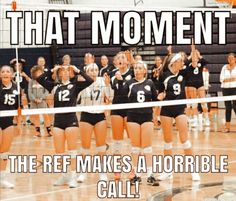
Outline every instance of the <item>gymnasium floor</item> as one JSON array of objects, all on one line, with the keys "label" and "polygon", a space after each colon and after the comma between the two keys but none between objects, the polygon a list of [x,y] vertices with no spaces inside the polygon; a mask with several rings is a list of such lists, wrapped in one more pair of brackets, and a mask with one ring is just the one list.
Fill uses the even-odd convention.
[{"label": "gymnasium floor", "polygon": [[[194,153],[200,155],[228,155],[228,165],[229,173],[219,174],[207,173],[201,174],[201,182],[192,182],[190,174],[174,174],[173,182],[169,181],[160,182],[160,186],[148,186],[144,177],[140,186],[140,199],[116,199],[117,201],[128,200],[135,200],[178,201],[203,200],[208,201],[213,200],[236,201],[236,122],[235,115],[233,115],[232,126],[232,132],[227,134],[219,132],[221,129],[221,121],[223,117],[224,110],[215,110],[211,112],[211,129],[200,131],[196,130],[190,132],[190,138],[193,145]],[[44,174],[39,171],[36,173],[26,174],[14,173],[10,174],[10,179],[15,185],[15,189],[0,189],[0,201],[7,201],[13,200],[20,201],[90,201],[101,200],[97,198],[97,186],[98,174],[90,174],[88,180],[74,189],[70,189],[67,187],[54,187],[52,184],[59,175],[57,174]],[[40,138],[33,138],[32,126],[25,126],[23,134],[15,139],[10,153],[17,154],[28,155],[28,154],[41,156],[44,154],[54,154],[52,139],[44,137]],[[154,154],[162,154],[163,150],[163,144],[162,135],[160,130],[155,130],[153,137],[153,146]],[[182,153],[175,129],[173,131],[175,140],[174,145],[174,152],[178,154]],[[130,153],[129,146],[126,142],[122,153]],[[108,138],[108,142],[111,146],[111,129],[109,129]],[[80,140],[78,140],[78,148],[80,148]],[[113,174],[109,174],[109,178],[112,179]],[[123,175],[124,181],[128,175]],[[94,142],[92,145],[94,151]],[[108,153],[111,153],[111,148]]]}]

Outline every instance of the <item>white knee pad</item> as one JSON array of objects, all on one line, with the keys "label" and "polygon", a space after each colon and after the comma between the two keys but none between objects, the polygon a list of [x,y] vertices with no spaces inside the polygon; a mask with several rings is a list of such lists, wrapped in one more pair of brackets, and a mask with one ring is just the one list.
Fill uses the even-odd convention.
[{"label": "white knee pad", "polygon": [[106,145],[104,145],[96,147],[97,152],[105,152],[106,150]]},{"label": "white knee pad", "polygon": [[164,150],[171,150],[173,147],[172,142],[168,143],[164,143]]},{"label": "white knee pad", "polygon": [[72,158],[76,158],[78,151],[76,150],[69,150],[68,153],[68,155],[72,156],[70,157]]},{"label": "white knee pad", "polygon": [[135,154],[139,154],[141,152],[141,148],[139,147],[132,147],[131,150],[132,153]]},{"label": "white knee pad", "polygon": [[208,109],[207,103],[201,103],[202,109]]},{"label": "white knee pad", "polygon": [[187,104],[187,108],[190,109],[191,108],[191,104]]},{"label": "white knee pad", "polygon": [[197,108],[198,107],[198,103],[192,103],[192,108]]},{"label": "white knee pad", "polygon": [[123,143],[123,140],[114,140],[113,145],[113,151],[114,153],[119,152],[121,152]]},{"label": "white knee pad", "polygon": [[143,152],[144,154],[148,154],[152,153],[152,147],[150,146],[148,147],[143,148]]},{"label": "white knee pad", "polygon": [[80,151],[82,155],[88,155],[90,153],[90,149],[81,148]]},{"label": "white knee pad", "polygon": [[192,146],[190,141],[188,140],[182,144],[183,149],[190,149],[191,147]]},{"label": "white knee pad", "polygon": [[0,159],[4,160],[8,160],[8,156],[11,154],[8,152],[3,152],[5,153],[0,153]]}]

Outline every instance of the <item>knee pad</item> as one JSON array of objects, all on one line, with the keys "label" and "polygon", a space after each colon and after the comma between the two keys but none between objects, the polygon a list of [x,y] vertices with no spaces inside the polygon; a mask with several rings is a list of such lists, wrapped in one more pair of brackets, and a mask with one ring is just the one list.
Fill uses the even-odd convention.
[{"label": "knee pad", "polygon": [[78,152],[76,151],[78,150],[69,150],[68,153],[69,156],[70,154],[71,158],[76,158]]},{"label": "knee pad", "polygon": [[0,153],[0,159],[4,160],[8,160],[8,156],[11,154],[8,152],[3,152],[5,153]]},{"label": "knee pad", "polygon": [[96,147],[97,152],[105,152],[106,150],[106,145],[104,145]]},{"label": "knee pad", "polygon": [[113,150],[114,154],[116,152],[121,152],[123,143],[123,140],[114,140],[113,145]]},{"label": "knee pad", "polygon": [[198,107],[198,103],[192,103],[192,108],[197,108]]},{"label": "knee pad", "polygon": [[164,150],[171,150],[173,147],[172,142],[168,143],[164,143]]},{"label": "knee pad", "polygon": [[90,149],[81,148],[80,151],[82,155],[88,155],[90,151]]},{"label": "knee pad", "polygon": [[201,103],[202,109],[208,109],[207,103]]},{"label": "knee pad", "polygon": [[191,147],[192,146],[190,141],[188,140],[182,144],[183,149],[190,149]]},{"label": "knee pad", "polygon": [[143,152],[144,154],[148,154],[152,153],[152,147],[150,146],[148,147],[143,148]]},{"label": "knee pad", "polygon": [[135,154],[139,154],[141,150],[141,148],[139,147],[132,147],[131,150],[132,153]]},{"label": "knee pad", "polygon": [[186,108],[187,107],[189,110],[191,108],[191,104],[187,104]]}]

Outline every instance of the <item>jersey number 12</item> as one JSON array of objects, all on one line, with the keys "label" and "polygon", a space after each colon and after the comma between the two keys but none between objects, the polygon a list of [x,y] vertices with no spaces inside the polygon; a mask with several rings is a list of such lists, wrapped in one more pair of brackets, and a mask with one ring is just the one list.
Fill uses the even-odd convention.
[{"label": "jersey number 12", "polygon": [[59,91],[58,96],[58,100],[63,102],[68,101],[70,100],[68,96],[70,92],[68,91],[70,90],[62,90],[64,91]]}]

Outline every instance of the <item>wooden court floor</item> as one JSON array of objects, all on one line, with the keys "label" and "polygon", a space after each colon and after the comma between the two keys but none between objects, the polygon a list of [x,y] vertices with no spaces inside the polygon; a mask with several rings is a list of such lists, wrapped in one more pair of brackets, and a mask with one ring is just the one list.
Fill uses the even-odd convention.
[{"label": "wooden court floor", "polygon": [[[116,199],[117,201],[130,200],[146,200],[181,201],[204,200],[208,201],[213,200],[236,201],[236,123],[235,114],[233,117],[231,133],[221,133],[221,123],[223,116],[223,110],[216,110],[211,112],[211,128],[200,131],[196,129],[189,132],[191,142],[192,142],[194,153],[200,155],[228,155],[228,173],[204,173],[200,174],[201,178],[201,182],[191,182],[191,174],[175,173],[173,181],[166,181],[160,182],[160,186],[148,186],[146,183],[146,176],[144,173],[140,190],[140,199],[133,198],[131,199],[126,198],[120,199]],[[58,178],[59,174],[44,174],[39,171],[36,173],[11,173],[8,179],[15,184],[15,189],[0,189],[0,201],[8,201],[12,200],[21,201],[89,201],[102,200],[97,197],[97,188],[98,174],[91,173],[85,183],[79,184],[77,188],[70,189],[66,186],[60,187],[55,187],[51,184]],[[45,154],[49,155],[54,153],[52,139],[47,137],[37,138],[33,137],[33,126],[25,126],[23,134],[15,139],[11,151],[12,154],[33,155],[41,156]],[[153,136],[153,150],[155,155],[163,153],[163,143],[161,130],[155,129]],[[173,128],[174,142],[174,153],[178,154],[182,153],[176,130]],[[130,153],[130,146],[126,141],[123,150],[124,154]],[[107,142],[111,145],[111,130],[109,127],[108,138]],[[124,173],[122,176],[124,182],[129,177]],[[108,174],[109,179],[113,179],[113,174]],[[78,148],[80,148],[79,134],[78,136]],[[111,147],[107,153],[111,155]],[[95,145],[93,141],[92,145],[94,150]],[[227,183],[228,180],[232,181]]]}]

